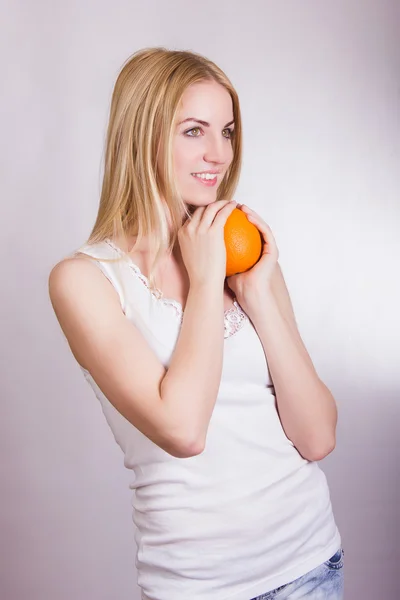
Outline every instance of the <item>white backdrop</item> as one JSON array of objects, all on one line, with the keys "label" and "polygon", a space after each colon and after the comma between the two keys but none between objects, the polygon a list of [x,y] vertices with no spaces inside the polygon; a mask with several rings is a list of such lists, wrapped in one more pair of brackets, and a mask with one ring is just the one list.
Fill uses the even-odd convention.
[{"label": "white backdrop", "polygon": [[3,600],[138,600],[128,472],[97,403],[71,355],[50,307],[46,283],[51,266],[86,240],[97,212],[105,131],[112,88],[119,69],[128,56],[141,47],[157,45],[201,52],[225,69],[240,93],[244,124],[244,167],[237,200],[249,204],[266,219],[274,231],[281,253],[281,263],[294,304],[300,330],[320,375],[336,396],[340,413],[337,450],[321,464],[329,479],[334,508],[346,552],[346,600],[399,598],[399,487],[400,305],[399,279],[400,173],[400,6],[397,0],[257,1],[115,0],[24,1],[2,2],[2,147],[2,312],[1,358],[2,416],[0,428],[1,468],[1,530],[0,595]]}]

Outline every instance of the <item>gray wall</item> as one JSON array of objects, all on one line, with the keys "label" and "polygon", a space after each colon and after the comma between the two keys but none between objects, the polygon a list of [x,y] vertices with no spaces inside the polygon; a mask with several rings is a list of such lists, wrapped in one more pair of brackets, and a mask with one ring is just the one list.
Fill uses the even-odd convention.
[{"label": "gray wall", "polygon": [[281,253],[281,262],[304,339],[319,372],[337,398],[340,414],[337,450],[321,464],[329,478],[334,507],[346,551],[346,599],[399,598],[399,415],[400,299],[399,286],[400,166],[399,95],[400,51],[399,3],[381,0],[344,0],[291,2],[187,1],[70,0],[65,2],[8,2],[1,39],[3,125],[2,130],[2,321],[1,350],[2,416],[0,428],[1,531],[0,594],[4,600],[138,599],[128,473],[99,408],[61,335],[47,296],[47,276],[53,264],[85,240],[94,221],[98,203],[103,146],[110,95],[119,68],[132,51],[156,44],[202,52],[224,68],[238,89],[242,103],[245,138],[244,169],[237,200],[249,204],[265,218],[274,231]]}]

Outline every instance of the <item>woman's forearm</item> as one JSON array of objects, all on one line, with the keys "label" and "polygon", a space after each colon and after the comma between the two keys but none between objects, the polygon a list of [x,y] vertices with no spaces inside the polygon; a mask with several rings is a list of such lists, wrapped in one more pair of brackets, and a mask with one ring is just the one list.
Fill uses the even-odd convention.
[{"label": "woman's forearm", "polygon": [[335,445],[335,434],[337,419],[336,403],[330,391],[319,378],[297,329],[285,319],[273,294],[269,293],[267,297],[249,304],[247,311],[261,340],[268,363],[275,389],[278,411],[285,432],[303,457],[309,460],[320,460],[332,451]]},{"label": "woman's forearm", "polygon": [[223,287],[219,288],[211,285],[190,288],[187,300],[181,329],[169,367],[161,385],[161,396],[173,418],[175,425],[179,423],[178,430],[189,450],[192,448],[194,454],[200,453],[204,446],[207,431],[216,400],[221,378],[223,359],[224,333],[224,300]]}]

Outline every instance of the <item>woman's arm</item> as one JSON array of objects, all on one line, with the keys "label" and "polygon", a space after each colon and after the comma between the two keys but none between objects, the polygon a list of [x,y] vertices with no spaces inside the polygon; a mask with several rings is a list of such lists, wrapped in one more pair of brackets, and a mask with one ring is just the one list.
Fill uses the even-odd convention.
[{"label": "woman's arm", "polygon": [[190,286],[181,330],[168,370],[163,365],[139,330],[123,313],[117,293],[98,267],[88,259],[76,257],[59,262],[52,270],[49,281],[49,293],[54,310],[76,360],[88,371],[108,399],[122,415],[151,440],[173,456],[184,458],[201,453],[204,447],[207,430],[218,392],[222,369],[224,334],[224,311],[223,286],[209,285]]},{"label": "woman's arm", "polygon": [[318,376],[298,331],[290,298],[279,264],[277,264],[270,282],[269,293],[259,297],[253,292],[247,299],[242,301],[243,307],[252,321],[261,340],[270,370],[275,389],[278,411],[285,432],[303,457],[311,461],[321,460],[335,448],[335,434],[337,419],[336,403],[330,391]]}]

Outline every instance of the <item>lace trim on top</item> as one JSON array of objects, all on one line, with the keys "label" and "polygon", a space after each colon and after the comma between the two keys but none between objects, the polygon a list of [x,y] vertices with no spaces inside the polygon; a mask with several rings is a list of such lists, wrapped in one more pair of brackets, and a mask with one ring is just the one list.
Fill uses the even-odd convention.
[{"label": "lace trim on top", "polygon": [[[164,304],[173,308],[178,319],[182,324],[184,313],[183,307],[178,301],[171,299],[165,297],[162,291],[157,288],[151,287],[148,279],[141,271],[139,267],[134,263],[127,253],[123,252],[114,242],[107,238],[105,242],[118,253],[119,256],[126,257],[128,265],[139,279],[146,287],[154,298]],[[235,296],[233,302],[233,306],[225,311],[224,316],[224,338],[227,338],[239,331],[248,319],[246,314],[242,309]]]}]

